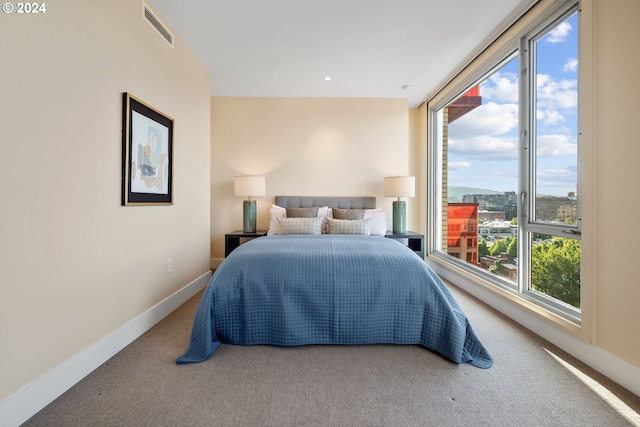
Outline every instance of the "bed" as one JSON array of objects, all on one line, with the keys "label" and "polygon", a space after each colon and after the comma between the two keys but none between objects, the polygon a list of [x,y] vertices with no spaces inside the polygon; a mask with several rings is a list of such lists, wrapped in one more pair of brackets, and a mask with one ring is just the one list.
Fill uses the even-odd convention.
[{"label": "bed", "polygon": [[[325,198],[277,196],[271,211],[269,235],[248,241],[229,254],[214,273],[202,296],[194,319],[190,344],[185,353],[176,360],[178,364],[202,362],[211,357],[221,344],[291,346],[319,344],[348,345],[385,344],[419,345],[436,352],[456,363],[467,363],[482,368],[489,368],[494,361],[474,332],[467,318],[443,282],[413,250],[393,239],[383,238],[383,231],[375,231],[383,222],[384,214],[375,209],[375,197],[352,197]],[[355,215],[361,218],[332,218],[339,213],[341,217]],[[290,214],[283,217],[282,208]],[[292,230],[286,227],[295,222]]]}]

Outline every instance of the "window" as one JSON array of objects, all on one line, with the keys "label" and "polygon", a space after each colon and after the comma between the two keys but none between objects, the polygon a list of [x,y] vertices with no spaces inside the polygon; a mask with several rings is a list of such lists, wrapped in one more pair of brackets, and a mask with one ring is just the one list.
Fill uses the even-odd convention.
[{"label": "window", "polygon": [[543,22],[538,22],[485,67],[485,71],[449,96],[444,95],[432,107],[433,141],[432,147],[434,192],[438,201],[431,232],[435,237],[432,253],[493,283],[517,293],[576,322],[580,322],[580,198],[579,193],[577,112],[578,20],[577,2],[572,1]]}]

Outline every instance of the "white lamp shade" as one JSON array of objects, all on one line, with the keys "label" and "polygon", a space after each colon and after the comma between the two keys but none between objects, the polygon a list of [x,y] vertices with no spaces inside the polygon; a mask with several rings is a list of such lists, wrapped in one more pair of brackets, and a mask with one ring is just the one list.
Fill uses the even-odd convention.
[{"label": "white lamp shade", "polygon": [[411,176],[395,176],[393,177],[385,177],[384,180],[383,192],[385,197],[415,197],[415,177]]},{"label": "white lamp shade", "polygon": [[235,196],[264,196],[266,191],[265,178],[264,176],[238,176],[234,178],[234,192]]}]

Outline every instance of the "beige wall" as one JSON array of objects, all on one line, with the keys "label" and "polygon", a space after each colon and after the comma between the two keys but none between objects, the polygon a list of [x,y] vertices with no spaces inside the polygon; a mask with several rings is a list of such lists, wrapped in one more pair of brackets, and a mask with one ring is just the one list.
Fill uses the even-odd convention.
[{"label": "beige wall", "polygon": [[594,56],[597,61],[594,71],[594,119],[592,124],[594,139],[594,187],[589,189],[596,202],[594,211],[595,223],[593,228],[595,256],[595,342],[599,346],[640,368],[640,336],[638,329],[640,322],[640,276],[638,270],[636,242],[634,238],[640,210],[640,201],[634,192],[640,181],[637,162],[640,157],[640,148],[637,124],[639,111],[635,89],[638,85],[637,71],[640,67],[640,57],[634,53],[640,43],[640,29],[635,22],[640,15],[640,3],[636,0],[598,0],[594,2]]},{"label": "beige wall", "polygon": [[[172,50],[142,18],[141,1],[100,1],[68,0],[47,4],[47,13],[33,16],[3,14],[0,18],[1,91],[0,108],[0,401],[25,386],[207,272],[209,265],[209,200],[210,176],[209,73],[179,39]],[[174,205],[170,207],[120,207],[122,94],[127,91],[175,119]],[[166,259],[173,258],[173,274],[166,274]]]},{"label": "beige wall", "polygon": [[416,197],[412,205],[411,214],[415,220],[413,224],[415,231],[418,231],[426,235],[427,225],[427,210],[428,202],[425,196],[427,193],[427,169],[425,166],[427,157],[426,152],[427,151],[425,142],[427,139],[426,116],[427,112],[426,105],[424,102],[416,108],[412,108],[409,113],[410,151],[409,174],[416,177]]},{"label": "beige wall", "polygon": [[[377,196],[378,206],[386,210],[390,224],[392,198],[382,197],[383,176],[408,174],[409,168],[408,103],[403,99],[272,98],[240,98],[212,97],[211,102],[211,212],[211,255],[215,260],[224,257],[224,233],[242,228],[242,198],[233,196],[233,177],[239,175],[266,175],[266,196],[258,198],[258,228],[268,229],[269,216],[268,210],[276,195],[362,196]],[[417,221],[411,210],[415,199],[409,199],[408,228],[416,227]]]}]

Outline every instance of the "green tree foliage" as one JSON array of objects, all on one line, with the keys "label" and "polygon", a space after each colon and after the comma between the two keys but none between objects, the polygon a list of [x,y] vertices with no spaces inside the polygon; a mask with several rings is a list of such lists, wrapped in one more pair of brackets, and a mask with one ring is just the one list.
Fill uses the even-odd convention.
[{"label": "green tree foliage", "polygon": [[575,239],[561,238],[556,238],[551,242],[544,242],[533,246],[531,265],[532,287],[536,290],[558,299],[578,308],[580,307],[580,241]]},{"label": "green tree foliage", "polygon": [[512,238],[507,239],[510,240],[507,246],[507,248],[506,252],[513,258],[517,258],[518,254],[518,239],[516,238]]},{"label": "green tree foliage", "polygon": [[504,266],[500,260],[496,260],[493,265],[489,267],[488,271],[495,274],[502,276],[504,276],[506,271],[504,270],[506,270]]},{"label": "green tree foliage", "polygon": [[[517,257],[517,238],[512,238],[508,237],[495,241],[489,249],[489,254],[493,256],[498,256],[504,252],[508,253],[513,257]],[[510,249],[509,249],[512,244],[514,246]]]},{"label": "green tree foliage", "polygon": [[506,250],[506,247],[504,243],[504,239],[499,239],[501,240],[496,240],[489,248],[489,254],[492,256],[499,256],[499,254],[505,250]]},{"label": "green tree foliage", "polygon": [[489,253],[489,248],[488,248],[485,240],[481,240],[478,245],[478,257],[481,258],[488,255]]}]

